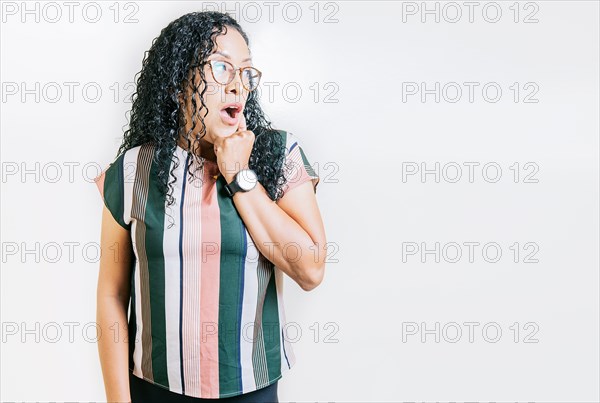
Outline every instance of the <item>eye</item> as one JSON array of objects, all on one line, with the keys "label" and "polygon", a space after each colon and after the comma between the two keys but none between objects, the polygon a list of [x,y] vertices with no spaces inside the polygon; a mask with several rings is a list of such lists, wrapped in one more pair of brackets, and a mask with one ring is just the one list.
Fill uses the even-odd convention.
[{"label": "eye", "polygon": [[254,88],[257,86],[260,78],[260,75],[256,69],[252,68],[248,68],[244,70],[243,75],[243,79],[244,83],[248,85],[249,87]]},{"label": "eye", "polygon": [[212,64],[213,68],[216,73],[222,73],[227,71],[227,65],[225,62],[219,61],[213,61]]}]

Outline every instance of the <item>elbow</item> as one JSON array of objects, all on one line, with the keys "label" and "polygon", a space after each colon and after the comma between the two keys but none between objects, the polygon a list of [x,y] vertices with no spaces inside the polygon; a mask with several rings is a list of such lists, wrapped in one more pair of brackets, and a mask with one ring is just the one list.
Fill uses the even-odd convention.
[{"label": "elbow", "polygon": [[304,275],[299,284],[302,289],[307,292],[312,290],[319,286],[323,280],[325,268],[325,263],[319,266],[314,266],[304,270]]}]

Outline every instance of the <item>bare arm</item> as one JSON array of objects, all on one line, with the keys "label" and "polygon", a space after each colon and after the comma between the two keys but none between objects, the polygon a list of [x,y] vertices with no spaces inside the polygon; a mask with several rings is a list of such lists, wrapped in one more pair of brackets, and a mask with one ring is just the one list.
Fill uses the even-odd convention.
[{"label": "bare arm", "polygon": [[[321,282],[324,276],[326,253],[326,237],[312,182],[309,181],[288,192],[276,203],[270,199],[261,183],[257,183],[256,188],[249,192],[238,192],[234,194],[233,199],[236,207],[257,247],[260,252],[289,276],[305,291],[309,291],[317,287]],[[232,181],[232,177],[227,177],[228,183]]]},{"label": "bare arm", "polygon": [[104,206],[102,215],[101,250],[100,266],[97,291],[97,315],[96,320],[101,332],[98,342],[98,348],[104,380],[107,402],[131,402],[129,385],[127,312],[130,295],[130,271],[132,254],[130,233],[115,221],[108,209]]}]

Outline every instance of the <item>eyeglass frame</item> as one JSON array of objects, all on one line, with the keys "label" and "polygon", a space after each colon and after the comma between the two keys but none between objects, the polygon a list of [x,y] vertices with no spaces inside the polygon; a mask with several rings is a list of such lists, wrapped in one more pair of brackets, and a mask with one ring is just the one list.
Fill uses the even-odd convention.
[{"label": "eyeglass frame", "polygon": [[[223,85],[227,85],[231,83],[234,79],[237,73],[239,72],[240,82],[241,80],[242,85],[246,90],[250,92],[255,91],[260,83],[260,79],[262,78],[262,72],[258,69],[256,67],[252,66],[239,67],[227,61],[223,60],[207,60],[202,64],[208,64],[210,67],[211,74],[214,80],[219,84]],[[226,63],[230,65],[234,68],[234,74],[231,75],[231,79],[226,83],[222,83],[217,80],[214,73],[213,69],[212,62],[219,62]],[[247,69],[252,69],[257,71],[259,75],[257,87],[252,90],[245,86],[242,76],[242,72]]]}]

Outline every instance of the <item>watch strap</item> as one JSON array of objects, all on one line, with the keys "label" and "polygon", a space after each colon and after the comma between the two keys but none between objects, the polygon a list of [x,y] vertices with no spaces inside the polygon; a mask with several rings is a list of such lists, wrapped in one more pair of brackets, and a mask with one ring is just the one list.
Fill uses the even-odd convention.
[{"label": "watch strap", "polygon": [[228,196],[232,197],[234,194],[242,189],[238,184],[235,178],[234,179],[230,184],[228,184],[224,185],[224,187],[228,195]]}]

